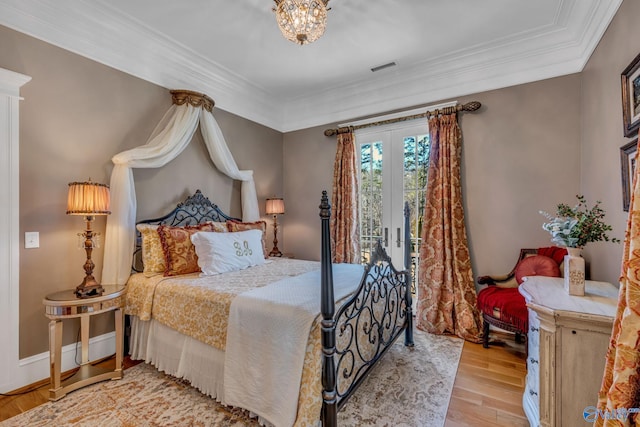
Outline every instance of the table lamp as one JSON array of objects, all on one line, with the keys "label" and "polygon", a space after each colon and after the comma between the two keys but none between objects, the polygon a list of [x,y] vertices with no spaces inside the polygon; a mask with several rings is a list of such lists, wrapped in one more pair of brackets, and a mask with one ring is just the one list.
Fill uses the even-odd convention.
[{"label": "table lamp", "polygon": [[284,202],[282,198],[272,198],[268,198],[266,201],[266,214],[273,215],[274,221],[274,235],[273,248],[269,254],[269,256],[277,257],[281,257],[283,255],[280,251],[277,246],[277,215],[286,213],[285,212]]},{"label": "table lamp", "polygon": [[85,217],[86,225],[86,231],[77,234],[84,239],[84,247],[87,257],[84,268],[86,274],[84,279],[81,284],[76,287],[75,293],[78,298],[88,298],[102,295],[104,289],[96,280],[93,276],[93,270],[95,266],[91,258],[92,250],[96,245],[94,239],[100,234],[92,232],[91,223],[97,215],[107,215],[111,213],[109,210],[110,200],[109,186],[104,184],[95,183],[90,180],[87,182],[73,182],[69,184],[67,211],[67,215],[81,215]]}]

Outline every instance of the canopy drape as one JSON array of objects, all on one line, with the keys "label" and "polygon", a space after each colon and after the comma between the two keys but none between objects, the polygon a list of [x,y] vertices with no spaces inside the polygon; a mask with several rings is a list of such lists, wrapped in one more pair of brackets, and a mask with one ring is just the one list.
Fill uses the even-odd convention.
[{"label": "canopy drape", "polygon": [[132,168],[157,168],[165,165],[179,155],[190,142],[199,124],[206,147],[215,166],[232,179],[241,180],[242,217],[244,221],[254,221],[259,219],[259,210],[252,170],[239,170],[229,150],[223,135],[211,111],[212,101],[208,109],[203,100],[211,100],[204,95],[188,92],[180,92],[181,94],[188,93],[194,99],[177,98],[174,93],[174,103],[156,127],[145,145],[116,154],[112,159],[114,166],[110,180],[111,198],[111,214],[107,220],[105,238],[102,283],[125,284],[130,275],[132,259],[135,245],[135,224],[137,207]]}]

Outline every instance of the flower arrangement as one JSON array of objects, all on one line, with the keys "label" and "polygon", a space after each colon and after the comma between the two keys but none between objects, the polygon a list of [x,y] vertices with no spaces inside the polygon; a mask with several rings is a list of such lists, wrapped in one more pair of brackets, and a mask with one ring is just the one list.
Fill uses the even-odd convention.
[{"label": "flower arrangement", "polygon": [[604,222],[605,211],[600,206],[601,201],[597,201],[591,209],[587,209],[587,203],[585,197],[577,194],[578,204],[573,207],[562,203],[557,205],[557,213],[555,217],[543,211],[539,212],[550,221],[542,224],[542,228],[550,233],[552,237],[551,241],[558,245],[573,248],[583,248],[588,242],[607,241],[617,243],[621,241],[616,238],[610,238],[607,232],[612,231],[612,227]]}]

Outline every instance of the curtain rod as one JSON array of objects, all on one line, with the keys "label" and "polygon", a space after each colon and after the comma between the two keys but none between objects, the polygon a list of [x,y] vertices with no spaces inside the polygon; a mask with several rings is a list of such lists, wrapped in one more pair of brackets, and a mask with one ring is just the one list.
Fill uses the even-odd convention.
[{"label": "curtain rod", "polygon": [[349,132],[364,128],[377,126],[400,122],[421,118],[443,114],[450,114],[455,112],[464,111],[471,112],[476,111],[481,107],[481,103],[477,101],[472,101],[465,104],[458,104],[454,106],[428,111],[418,114],[390,119],[353,126],[349,126],[332,129],[326,129],[324,132],[325,136],[332,136]]}]

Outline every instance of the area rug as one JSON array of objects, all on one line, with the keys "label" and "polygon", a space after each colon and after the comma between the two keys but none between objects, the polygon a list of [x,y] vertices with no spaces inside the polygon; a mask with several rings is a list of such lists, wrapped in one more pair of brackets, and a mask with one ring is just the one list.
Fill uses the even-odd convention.
[{"label": "area rug", "polygon": [[[201,393],[182,380],[171,377],[146,364],[140,364],[126,370],[123,380],[102,382],[71,393],[57,402],[49,402],[0,423],[1,427],[16,426],[91,426],[118,427],[195,426],[246,427],[259,425],[242,411],[225,407]],[[445,419],[463,343],[458,337],[438,336],[416,331],[414,335],[415,347],[409,349],[403,345],[403,337],[393,346],[367,378],[338,415],[339,426],[443,427]]]}]

